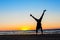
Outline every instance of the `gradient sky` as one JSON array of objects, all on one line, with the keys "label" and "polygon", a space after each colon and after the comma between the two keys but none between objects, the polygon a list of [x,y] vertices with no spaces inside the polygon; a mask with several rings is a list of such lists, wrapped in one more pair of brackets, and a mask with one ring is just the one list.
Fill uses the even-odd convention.
[{"label": "gradient sky", "polygon": [[60,28],[60,0],[0,0],[0,30],[24,30],[22,29],[26,28],[30,30],[35,30],[36,25],[36,21],[32,18],[30,17],[30,13],[37,18],[39,18],[41,15],[44,9],[46,9],[47,10],[44,16],[42,21],[42,25],[43,29],[51,29]]}]

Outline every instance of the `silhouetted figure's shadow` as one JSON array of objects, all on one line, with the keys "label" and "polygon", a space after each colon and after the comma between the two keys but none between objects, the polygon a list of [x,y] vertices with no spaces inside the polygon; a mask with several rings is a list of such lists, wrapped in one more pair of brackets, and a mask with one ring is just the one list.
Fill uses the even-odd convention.
[{"label": "silhouetted figure's shadow", "polygon": [[43,32],[41,22],[44,14],[46,10],[43,10],[43,12],[40,18],[38,19],[33,16],[32,15],[32,14],[29,15],[33,18],[34,18],[37,23],[36,30],[36,34],[37,34],[39,29],[41,29],[41,33],[43,34]]}]

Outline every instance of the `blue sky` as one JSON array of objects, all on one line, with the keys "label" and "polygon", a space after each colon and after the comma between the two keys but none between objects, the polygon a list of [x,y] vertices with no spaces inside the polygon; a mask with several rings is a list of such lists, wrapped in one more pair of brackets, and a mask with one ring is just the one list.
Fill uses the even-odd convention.
[{"label": "blue sky", "polygon": [[[46,9],[47,10],[45,16],[44,14],[45,19],[44,17],[43,20],[44,18],[43,23],[47,22],[48,23],[52,25],[53,23],[59,24],[60,23],[60,17],[59,19],[60,15],[60,0],[0,0],[0,25],[5,25],[9,24],[10,25],[14,25],[19,24],[19,25],[21,24],[25,24],[29,23],[29,25],[32,20],[32,23],[31,24],[35,22],[29,15],[30,15],[30,13],[36,17],[37,18],[39,18],[41,15],[44,9]],[[46,25],[47,25],[47,24],[46,23]],[[52,23],[52,24],[51,24],[51,23]],[[59,26],[60,26],[60,25],[59,25]]]}]

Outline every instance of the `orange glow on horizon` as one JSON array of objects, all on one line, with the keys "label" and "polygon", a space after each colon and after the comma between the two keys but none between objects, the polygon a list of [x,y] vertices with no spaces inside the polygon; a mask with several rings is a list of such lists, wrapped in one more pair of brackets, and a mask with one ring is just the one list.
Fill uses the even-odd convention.
[{"label": "orange glow on horizon", "polygon": [[35,30],[35,26],[34,28],[31,26],[21,26],[19,30]]},{"label": "orange glow on horizon", "polygon": [[[32,25],[27,24],[29,25],[26,24],[24,25],[10,25],[6,26],[8,25],[2,25],[4,26],[0,25],[0,30],[4,31],[5,30],[35,30],[36,28],[36,24],[30,24]],[[59,24],[55,25],[57,24],[52,25],[54,24],[47,24],[43,23],[42,26],[43,29],[56,29],[60,28],[59,26],[60,26]]]},{"label": "orange glow on horizon", "polygon": [[22,26],[21,28],[20,26],[20,30],[30,30],[30,28],[26,26]]}]

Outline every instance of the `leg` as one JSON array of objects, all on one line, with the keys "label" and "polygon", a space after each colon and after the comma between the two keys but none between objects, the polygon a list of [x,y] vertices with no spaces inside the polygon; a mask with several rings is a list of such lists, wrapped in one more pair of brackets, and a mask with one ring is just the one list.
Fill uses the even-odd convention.
[{"label": "leg", "polygon": [[41,34],[43,34],[43,31],[41,26]]},{"label": "leg", "polygon": [[38,32],[38,28],[36,28],[36,36]]},{"label": "leg", "polygon": [[36,30],[36,35],[38,32],[38,30]]}]

